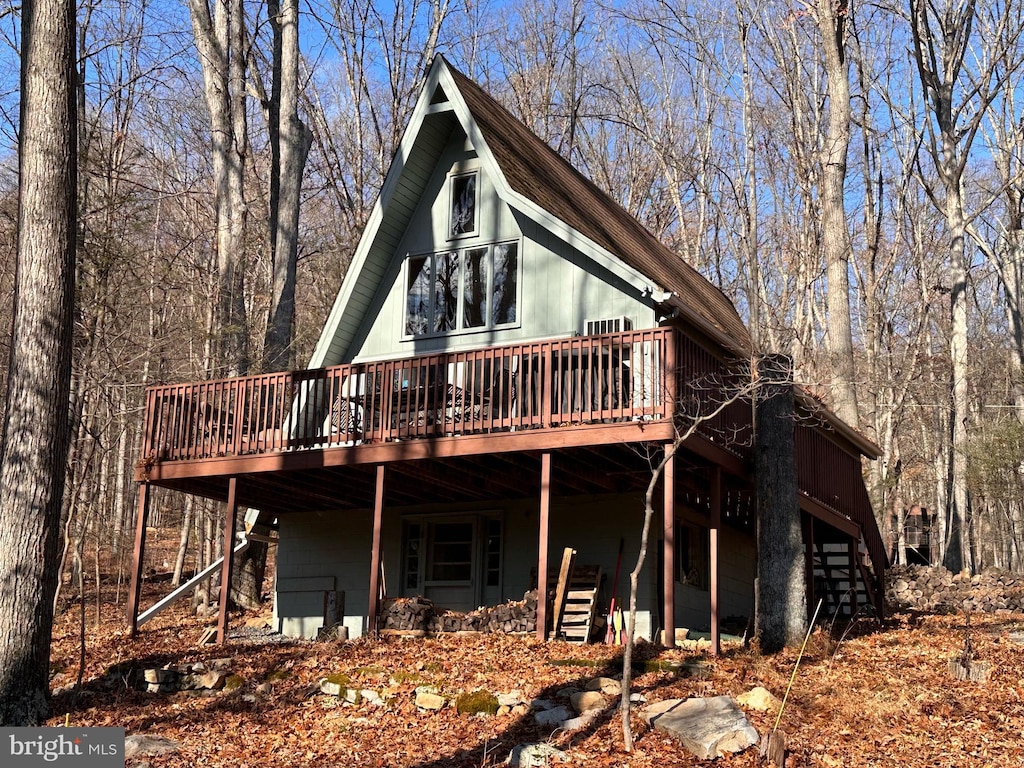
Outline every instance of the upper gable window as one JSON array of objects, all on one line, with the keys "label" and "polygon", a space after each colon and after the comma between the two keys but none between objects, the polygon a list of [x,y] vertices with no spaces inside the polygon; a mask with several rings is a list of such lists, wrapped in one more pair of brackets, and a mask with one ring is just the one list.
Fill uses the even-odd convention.
[{"label": "upper gable window", "polygon": [[405,336],[441,335],[454,332],[510,326],[518,322],[517,304],[520,263],[517,242],[505,242],[483,246],[412,256],[407,260]]},{"label": "upper gable window", "polygon": [[455,238],[471,235],[477,233],[477,204],[478,176],[476,172],[450,177],[450,237]]}]

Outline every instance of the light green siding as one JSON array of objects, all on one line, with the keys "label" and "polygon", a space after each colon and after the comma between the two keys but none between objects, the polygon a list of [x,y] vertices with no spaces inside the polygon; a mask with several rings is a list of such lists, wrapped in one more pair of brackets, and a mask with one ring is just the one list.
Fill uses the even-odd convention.
[{"label": "light green siding", "polygon": [[[499,199],[493,181],[459,128],[454,129],[399,244],[395,250],[356,334],[347,359],[362,360],[413,356],[437,351],[470,348],[584,333],[586,320],[628,316],[635,328],[650,327],[657,323],[651,301],[636,287],[596,263]],[[506,241],[518,241],[520,264],[517,322],[513,327],[456,332],[442,337],[404,338],[406,278],[404,268],[407,257]],[[450,195],[449,182],[452,176],[468,172],[478,172],[478,229],[474,236],[449,238]]]},{"label": "light green siding", "polygon": [[[278,629],[290,636],[314,637],[322,622],[324,589],[345,591],[345,623],[352,638],[366,632],[372,515],[366,510],[357,512],[293,514],[281,518],[275,614]],[[600,565],[605,578],[602,603],[610,599],[620,537],[626,540],[618,587],[619,601],[628,601],[628,575],[636,563],[642,519],[642,497],[635,495],[561,498],[552,499],[549,534],[549,569],[557,570],[564,546],[576,549],[578,563]],[[523,599],[536,568],[539,516],[539,503],[535,498],[479,504],[396,508],[386,510],[384,520],[384,562],[389,596],[402,595],[402,520],[427,515],[461,515],[476,512],[500,515],[503,523],[502,585],[496,592],[480,589],[481,602],[492,603]],[[752,538],[726,526],[721,540],[721,616],[750,614],[752,610],[754,547]],[[639,583],[637,623],[637,635],[650,639],[659,622],[657,552],[660,542],[656,532],[650,542],[647,561]],[[677,626],[703,630],[709,626],[710,608],[708,592],[676,584]]]}]

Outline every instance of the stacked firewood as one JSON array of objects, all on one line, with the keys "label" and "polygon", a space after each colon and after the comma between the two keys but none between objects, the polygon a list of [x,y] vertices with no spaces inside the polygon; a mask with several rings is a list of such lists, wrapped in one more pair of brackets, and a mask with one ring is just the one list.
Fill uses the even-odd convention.
[{"label": "stacked firewood", "polygon": [[1024,611],[1024,575],[996,569],[986,569],[983,573],[972,576],[964,573],[954,574],[940,566],[893,566],[888,574],[887,602],[895,609],[913,609],[938,612],[994,612],[998,610]]},{"label": "stacked firewood", "polygon": [[532,632],[536,629],[537,601],[536,592],[528,592],[521,601],[510,601],[501,605],[479,608],[469,612],[458,612],[438,609],[429,601],[421,597],[389,599],[383,605],[381,624],[383,629],[404,632],[425,632],[431,634],[446,632],[501,632],[505,633]]},{"label": "stacked firewood", "polygon": [[430,620],[434,617],[434,607],[431,602],[421,597],[412,598],[394,598],[388,599],[383,602],[381,614],[381,626],[385,629],[404,631],[427,631]]}]

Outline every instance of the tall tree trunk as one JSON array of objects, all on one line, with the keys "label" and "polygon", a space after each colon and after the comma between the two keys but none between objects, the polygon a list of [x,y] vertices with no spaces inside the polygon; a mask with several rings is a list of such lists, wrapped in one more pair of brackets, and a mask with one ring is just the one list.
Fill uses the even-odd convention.
[{"label": "tall tree trunk", "polygon": [[271,151],[270,188],[270,246],[273,269],[271,301],[264,345],[263,371],[285,370],[291,368],[291,346],[295,308],[295,292],[301,186],[305,164],[312,142],[312,132],[298,116],[299,78],[298,0],[268,0],[267,9],[274,35],[272,90],[268,107]]},{"label": "tall tree trunk", "polygon": [[964,238],[964,220],[959,175],[955,180],[949,177],[945,186],[947,225],[950,231],[950,273],[951,289],[950,302],[951,326],[949,343],[952,379],[950,424],[951,452],[949,481],[952,505],[951,516],[953,534],[946,552],[945,564],[950,570],[973,569],[969,539],[969,500],[967,484],[967,423],[969,415],[967,345],[968,347],[968,320],[967,316],[968,270]]},{"label": "tall tree trunk", "polygon": [[[273,31],[272,86],[268,109],[271,154],[269,215],[272,274],[271,300],[265,335],[262,368],[265,372],[290,369],[294,362],[292,351],[301,191],[304,168],[312,142],[312,132],[298,116],[299,70],[298,0],[267,0],[267,10]],[[235,582],[232,586],[232,598],[243,607],[254,608],[261,603],[268,547],[265,542],[254,541],[237,559],[234,570]]]},{"label": "tall tree trunk", "polygon": [[244,190],[244,160],[247,149],[244,78],[244,12],[241,0],[214,0],[213,15],[205,0],[189,0],[194,38],[202,69],[205,99],[210,118],[212,143],[212,163],[215,191],[217,281],[215,291],[213,327],[212,364],[220,375],[242,375],[249,370],[249,350],[244,295],[244,236],[246,213]]},{"label": "tall tree trunk", "polygon": [[800,644],[807,630],[807,614],[804,565],[804,548],[798,503],[797,471],[795,459],[795,410],[792,383],[792,362],[783,355],[770,355],[762,358],[758,377],[765,382],[757,397],[755,448],[755,466],[757,501],[758,572],[756,625],[761,651],[768,653],[777,652],[787,645]]},{"label": "tall tree trunk", "polygon": [[846,25],[849,8],[846,0],[817,0],[817,21],[822,41],[828,92],[829,115],[823,155],[821,194],[822,220],[822,243],[826,264],[828,287],[826,296],[827,310],[827,343],[832,380],[831,388],[836,413],[849,424],[858,427],[859,417],[855,385],[855,366],[852,336],[849,271],[852,248],[844,203],[848,153],[851,137],[851,106],[846,49]]},{"label": "tall tree trunk", "polygon": [[21,99],[19,149],[18,251],[15,284],[15,304],[0,458],[0,627],[0,724],[7,726],[37,726],[47,714],[49,663],[61,508],[68,448],[76,226],[76,181],[75,4],[66,0],[24,0],[22,6]]}]

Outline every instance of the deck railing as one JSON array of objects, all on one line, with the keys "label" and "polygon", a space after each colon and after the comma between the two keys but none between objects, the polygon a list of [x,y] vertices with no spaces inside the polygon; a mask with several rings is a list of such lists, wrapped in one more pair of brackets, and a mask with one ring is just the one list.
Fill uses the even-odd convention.
[{"label": "deck railing", "polygon": [[[172,461],[289,451],[411,439],[541,429],[587,424],[670,419],[675,409],[692,416],[699,401],[722,402],[723,366],[717,359],[670,328],[658,328],[592,336],[577,337],[324,368],[148,388],[143,458],[149,461]],[[750,420],[739,403],[702,425],[702,430],[727,442]]]}]

